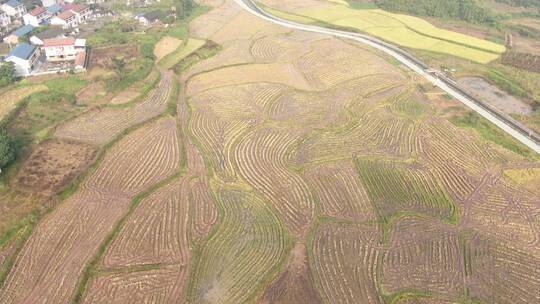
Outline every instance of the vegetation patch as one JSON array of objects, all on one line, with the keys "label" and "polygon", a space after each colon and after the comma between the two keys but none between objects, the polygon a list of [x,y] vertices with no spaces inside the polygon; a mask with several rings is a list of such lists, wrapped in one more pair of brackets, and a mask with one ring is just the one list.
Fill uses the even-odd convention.
[{"label": "vegetation patch", "polygon": [[158,63],[162,68],[166,69],[170,69],[176,64],[187,56],[201,47],[205,44],[205,40],[193,39],[191,38],[187,40],[186,44],[180,47],[175,51],[171,53],[166,56]]}]

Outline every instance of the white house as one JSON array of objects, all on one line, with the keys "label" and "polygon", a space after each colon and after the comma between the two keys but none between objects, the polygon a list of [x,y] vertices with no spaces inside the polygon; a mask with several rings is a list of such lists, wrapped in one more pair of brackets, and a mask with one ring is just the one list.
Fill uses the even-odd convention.
[{"label": "white house", "polygon": [[4,28],[8,28],[11,23],[11,18],[5,12],[1,11],[0,14],[0,27],[6,29]]},{"label": "white house", "polygon": [[91,15],[91,9],[87,6],[81,4],[69,3],[63,6],[64,11],[70,11],[74,13],[77,17],[77,19],[78,23],[82,23],[89,19]]},{"label": "white house", "polygon": [[23,4],[16,0],[10,0],[0,5],[0,9],[8,15],[14,18],[19,18],[26,14],[26,9]]},{"label": "white house", "polygon": [[25,24],[29,24],[34,26],[37,27],[41,25],[39,24],[45,23],[51,16],[51,14],[43,7],[37,7],[32,10],[23,16],[23,20]]},{"label": "white house", "polygon": [[53,39],[45,39],[42,48],[43,52],[44,51],[48,61],[54,62],[63,61],[74,61],[77,57],[78,53],[85,52],[86,39],[62,38],[55,38]]},{"label": "white house", "polygon": [[12,62],[15,67],[15,72],[16,76],[26,76],[30,74],[39,56],[39,53],[37,47],[30,45],[26,43],[21,43],[14,47],[7,56],[5,60],[7,62]]},{"label": "white house", "polygon": [[68,10],[63,12],[58,15],[51,18],[50,20],[50,24],[53,25],[57,25],[61,26],[66,29],[69,28],[76,28],[78,25],[78,19],[76,14],[71,11]]},{"label": "white house", "polygon": [[63,5],[64,3],[64,1],[62,0],[41,0],[42,6],[47,8],[56,4]]},{"label": "white house", "polygon": [[142,25],[147,26],[151,25],[157,22],[159,22],[163,14],[161,11],[149,11],[151,12],[142,13],[135,15],[135,17]]}]

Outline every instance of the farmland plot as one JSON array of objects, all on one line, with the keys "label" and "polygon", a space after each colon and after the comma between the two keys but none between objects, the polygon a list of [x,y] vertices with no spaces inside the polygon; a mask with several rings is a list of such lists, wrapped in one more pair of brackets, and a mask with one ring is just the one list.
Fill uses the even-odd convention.
[{"label": "farmland plot", "polygon": [[192,265],[188,301],[195,303],[242,303],[253,297],[258,285],[269,278],[273,268],[277,266],[285,256],[286,242],[286,233],[279,219],[273,212],[260,198],[238,190],[217,189],[217,202],[223,214],[216,229],[216,233],[210,236],[204,245],[198,258]]},{"label": "farmland plot", "polygon": [[116,136],[129,127],[147,120],[164,112],[170,93],[173,77],[169,72],[164,72],[158,85],[152,91],[145,100],[133,106],[126,108],[104,108],[87,112],[60,126],[56,131],[54,135],[59,138],[64,138],[81,141],[92,144],[98,145],[102,145],[110,141]]},{"label": "farmland plot", "polygon": [[99,166],[83,183],[83,187],[45,218],[38,226],[17,257],[14,267],[0,292],[2,303],[18,303],[22,302],[43,303],[51,302],[66,303],[72,296],[79,277],[84,267],[118,219],[128,209],[132,196],[176,171],[179,161],[179,147],[175,121],[169,118],[162,119],[127,136],[115,144]]},{"label": "farmland plot", "polygon": [[382,286],[385,291],[393,293],[403,290],[420,290],[435,293],[457,298],[464,292],[462,259],[457,232],[450,227],[433,221],[419,218],[403,218],[393,225],[389,251],[384,255],[382,266]]},{"label": "farmland plot", "polygon": [[95,304],[106,303],[170,303],[178,299],[174,295],[181,291],[182,284],[178,283],[185,274],[185,270],[179,265],[171,265],[155,269],[136,272],[120,272],[101,276],[91,283],[87,297],[83,301],[83,303],[93,303]]},{"label": "farmland plot", "polygon": [[374,206],[375,211],[381,223],[388,223],[392,217],[402,212],[414,212],[421,213],[440,218],[450,220],[455,220],[456,214],[456,208],[453,201],[442,187],[438,184],[436,179],[424,170],[414,167],[414,165],[407,166],[367,159],[357,159],[357,165],[358,173]]},{"label": "farmland plot", "polygon": [[313,255],[311,263],[315,277],[320,286],[321,296],[324,302],[335,303],[383,303],[382,299],[378,292],[375,279],[376,263],[381,253],[378,248],[379,232],[376,226],[326,224],[319,227],[315,233],[312,247]]}]

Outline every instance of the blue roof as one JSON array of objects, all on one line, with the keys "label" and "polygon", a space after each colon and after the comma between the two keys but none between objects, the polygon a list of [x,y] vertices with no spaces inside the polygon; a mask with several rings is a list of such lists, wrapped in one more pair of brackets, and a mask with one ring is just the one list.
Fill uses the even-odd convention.
[{"label": "blue roof", "polygon": [[30,25],[24,25],[17,29],[13,32],[12,31],[12,35],[14,35],[18,37],[21,37],[31,32],[34,28],[34,26]]},{"label": "blue roof", "polygon": [[48,7],[46,7],[46,8],[49,13],[54,14],[60,12],[62,10],[62,6],[57,3]]},{"label": "blue roof", "polygon": [[15,0],[10,0],[5,3],[6,4],[14,8],[22,4],[19,1]]},{"label": "blue roof", "polygon": [[19,43],[21,44],[17,44],[17,46],[11,50],[7,57],[15,56],[16,57],[23,59],[28,59],[34,51],[36,47],[26,43]]}]

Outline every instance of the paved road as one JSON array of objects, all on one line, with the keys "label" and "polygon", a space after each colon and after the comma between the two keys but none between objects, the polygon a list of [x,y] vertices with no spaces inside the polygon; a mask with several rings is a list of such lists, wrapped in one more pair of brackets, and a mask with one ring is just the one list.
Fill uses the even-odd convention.
[{"label": "paved road", "polygon": [[508,117],[502,118],[500,114],[481,105],[461,91],[455,88],[452,82],[441,77],[438,77],[427,71],[427,67],[410,55],[406,57],[405,52],[396,51],[396,47],[389,44],[378,39],[367,35],[340,30],[331,29],[317,26],[301,24],[274,16],[262,10],[251,0],[235,0],[235,2],[245,10],[261,18],[282,26],[294,29],[331,35],[357,41],[366,44],[383,52],[391,56],[447,93],[455,98],[480,115],[488,120],[513,137],[540,155],[540,143],[528,135],[534,133],[528,129],[519,126],[520,124]]}]

